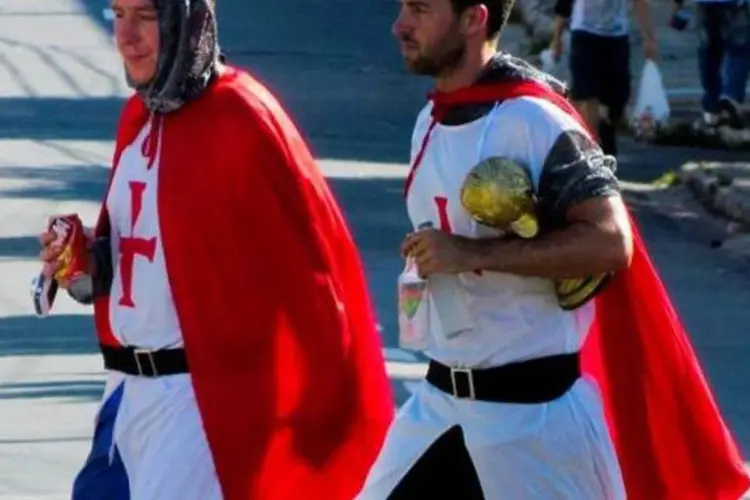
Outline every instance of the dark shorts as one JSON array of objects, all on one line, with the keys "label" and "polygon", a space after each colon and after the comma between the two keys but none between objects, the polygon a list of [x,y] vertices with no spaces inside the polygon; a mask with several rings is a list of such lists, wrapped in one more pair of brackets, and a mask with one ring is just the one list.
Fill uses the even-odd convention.
[{"label": "dark shorts", "polygon": [[617,113],[621,113],[630,98],[631,75],[630,70],[630,45],[628,36],[603,36],[581,31],[571,31],[570,64],[571,81],[570,86],[570,95],[573,100],[597,99],[601,103]]}]

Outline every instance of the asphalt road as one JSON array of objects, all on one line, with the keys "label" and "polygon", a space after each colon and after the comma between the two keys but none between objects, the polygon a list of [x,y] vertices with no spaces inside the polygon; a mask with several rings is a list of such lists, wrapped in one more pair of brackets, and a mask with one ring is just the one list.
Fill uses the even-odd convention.
[{"label": "asphalt road", "polygon": [[[4,0],[0,6],[0,357],[0,500],[54,500],[68,498],[70,481],[86,455],[102,381],[101,362],[97,357],[89,311],[62,298],[54,316],[41,321],[33,317],[28,294],[29,279],[38,270],[36,236],[49,213],[76,212],[92,222],[104,186],[116,116],[126,90],[110,40],[109,23],[102,15],[105,1],[47,0]],[[249,68],[275,91],[304,131],[344,208],[362,252],[382,328],[388,366],[400,402],[424,366],[413,356],[395,348],[395,279],[402,265],[396,251],[407,224],[400,196],[411,127],[430,82],[406,75],[389,32],[398,2],[373,0],[286,0],[282,2],[219,1],[221,42],[233,63]],[[750,383],[747,365],[750,354],[746,317],[750,306],[747,274],[707,246],[704,240],[649,208],[642,193],[632,198],[656,262],[693,338],[721,406],[746,453],[750,453]],[[690,158],[728,156],[692,150],[652,149],[626,144],[620,174],[628,181],[647,182]]]}]

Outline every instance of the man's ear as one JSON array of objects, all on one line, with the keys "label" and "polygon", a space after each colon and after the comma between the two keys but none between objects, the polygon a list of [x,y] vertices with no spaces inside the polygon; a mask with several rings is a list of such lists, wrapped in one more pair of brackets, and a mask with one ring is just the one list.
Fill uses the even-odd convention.
[{"label": "man's ear", "polygon": [[485,30],[488,22],[489,12],[485,4],[481,3],[467,8],[462,15],[462,22],[464,33],[468,36],[474,36],[481,33]]}]

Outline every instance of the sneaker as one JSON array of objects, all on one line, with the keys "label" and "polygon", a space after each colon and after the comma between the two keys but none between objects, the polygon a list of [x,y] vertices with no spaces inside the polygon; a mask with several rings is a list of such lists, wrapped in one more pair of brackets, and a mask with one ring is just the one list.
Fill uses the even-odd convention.
[{"label": "sneaker", "polygon": [[719,108],[719,112],[720,122],[725,123],[734,129],[741,129],[745,127],[745,121],[741,110],[741,106],[733,99],[725,96],[720,98],[718,106]]},{"label": "sneaker", "polygon": [[711,127],[717,127],[720,123],[720,115],[716,113],[704,112],[703,115],[703,120],[706,126]]}]

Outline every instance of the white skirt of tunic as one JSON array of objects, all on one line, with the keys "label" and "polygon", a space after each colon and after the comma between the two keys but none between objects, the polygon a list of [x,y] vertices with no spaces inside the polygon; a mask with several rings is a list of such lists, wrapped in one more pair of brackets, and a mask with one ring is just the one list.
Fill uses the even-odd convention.
[{"label": "white skirt of tunic", "polygon": [[183,374],[153,378],[143,378],[110,373],[105,394],[114,390],[117,385],[125,383],[124,391],[115,422],[114,435],[114,444],[119,452],[128,476],[132,500],[222,500],[222,495],[209,446],[205,435],[190,376]]},{"label": "white skirt of tunic", "polygon": [[456,399],[424,381],[400,410],[391,426],[380,454],[372,468],[358,500],[385,500],[401,479],[439,436],[454,425],[462,426],[468,450],[478,474],[486,500],[522,499],[527,500],[622,500],[626,498],[623,481],[613,444],[608,432],[599,391],[593,381],[582,377],[565,395],[550,403],[527,405],[484,402]]}]

